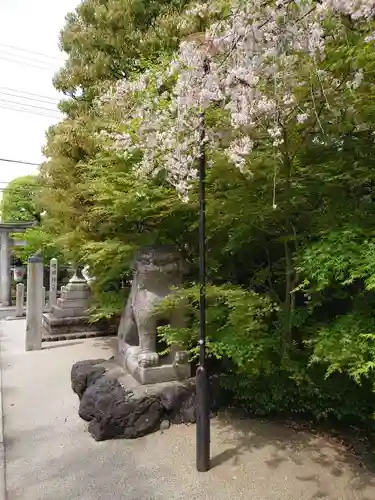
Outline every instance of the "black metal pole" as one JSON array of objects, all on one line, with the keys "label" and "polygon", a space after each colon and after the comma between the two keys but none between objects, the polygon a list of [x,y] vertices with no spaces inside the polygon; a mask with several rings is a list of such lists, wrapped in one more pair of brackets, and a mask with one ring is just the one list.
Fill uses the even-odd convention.
[{"label": "black metal pole", "polygon": [[[209,470],[210,466],[210,415],[209,386],[208,375],[206,365],[206,235],[205,188],[206,166],[206,141],[205,120],[204,111],[201,115],[200,134],[199,182],[199,266],[200,288],[200,301],[199,305],[200,317],[199,346],[199,364],[196,374],[196,418],[197,422],[196,429],[196,467],[199,472],[205,472]],[[209,62],[205,60],[204,69],[205,76],[209,70]]]}]

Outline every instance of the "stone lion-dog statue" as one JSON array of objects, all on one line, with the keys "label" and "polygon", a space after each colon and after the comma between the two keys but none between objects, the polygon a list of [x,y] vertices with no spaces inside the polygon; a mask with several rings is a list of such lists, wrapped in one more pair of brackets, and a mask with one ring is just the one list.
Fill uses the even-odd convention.
[{"label": "stone lion-dog statue", "polygon": [[[139,373],[143,370],[161,366],[157,350],[157,327],[162,323],[169,323],[172,328],[180,328],[186,326],[185,307],[176,308],[167,314],[157,313],[155,309],[165,297],[172,293],[172,288],[181,285],[186,266],[180,254],[174,247],[164,245],[144,247],[140,249],[135,260],[131,287],[126,306],[122,315],[118,331],[118,353],[121,364],[125,364],[128,370],[143,383],[149,382]],[[169,362],[170,370],[165,371],[158,376],[153,376],[151,381],[157,382],[190,376],[190,366],[188,362],[188,353],[179,346],[172,346],[170,355],[165,364]],[[177,369],[182,366],[189,367],[189,374],[186,370]]]}]

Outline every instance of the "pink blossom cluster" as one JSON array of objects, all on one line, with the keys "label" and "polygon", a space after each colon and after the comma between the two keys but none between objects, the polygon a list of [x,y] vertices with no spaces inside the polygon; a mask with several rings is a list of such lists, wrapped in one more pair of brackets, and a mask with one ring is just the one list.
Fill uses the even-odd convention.
[{"label": "pink blossom cluster", "polygon": [[[223,123],[213,125],[205,122],[207,154],[220,147],[230,159],[243,173],[249,173],[248,162],[256,137],[261,133],[266,135],[274,148],[283,147],[283,128],[292,122],[299,128],[319,121],[315,100],[324,98],[328,107],[335,101],[340,82],[337,77],[321,67],[326,55],[326,22],[336,23],[338,36],[343,29],[340,15],[350,16],[354,22],[369,21],[375,14],[374,0],[259,0],[215,0],[195,4],[188,10],[182,24],[187,25],[193,16],[205,23],[204,32],[195,34],[182,41],[178,52],[166,67],[144,73],[134,80],[122,80],[101,99],[100,106],[113,105],[120,117],[121,132],[112,135],[113,147],[121,153],[131,154],[136,150],[142,150],[142,158],[136,167],[139,174],[149,176],[164,172],[168,180],[182,196],[186,198],[192,182],[197,176],[196,166],[200,151],[200,129],[202,113],[208,113],[214,107],[222,109]],[[357,89],[364,79],[360,68],[347,76],[346,88]],[[130,134],[128,128],[133,128],[136,119],[136,134]],[[168,91],[162,86],[173,77],[173,84],[167,84]],[[217,14],[223,10],[223,17]]]}]

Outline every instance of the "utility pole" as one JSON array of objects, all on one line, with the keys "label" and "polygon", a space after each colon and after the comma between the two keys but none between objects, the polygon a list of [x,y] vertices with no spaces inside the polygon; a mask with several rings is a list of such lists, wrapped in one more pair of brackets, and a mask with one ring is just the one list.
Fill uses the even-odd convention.
[{"label": "utility pole", "polygon": [[[210,411],[209,382],[206,363],[206,206],[205,190],[206,172],[206,139],[205,114],[202,110],[200,124],[200,145],[199,168],[199,276],[200,286],[199,309],[200,324],[199,339],[199,365],[196,372],[196,418],[197,422],[196,427],[196,467],[199,472],[205,472],[209,470],[210,466]],[[207,76],[209,72],[209,61],[206,57],[203,68],[204,76]]]}]

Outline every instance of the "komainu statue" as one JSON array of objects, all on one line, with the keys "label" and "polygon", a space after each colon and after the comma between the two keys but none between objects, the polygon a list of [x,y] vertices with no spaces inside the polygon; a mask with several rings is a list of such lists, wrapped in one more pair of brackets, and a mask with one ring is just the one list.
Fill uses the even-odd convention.
[{"label": "komainu statue", "polygon": [[155,246],[151,247],[143,247],[138,253],[134,266],[133,278],[130,292],[127,303],[122,315],[118,332],[118,360],[140,383],[155,383],[190,377],[190,366],[188,362],[188,353],[181,348],[174,346],[169,357],[161,364],[157,350],[157,327],[161,324],[169,323],[173,327],[184,327],[186,323],[185,318],[185,311],[183,307],[172,310],[167,316],[155,312],[155,307],[167,296],[171,293],[172,287],[181,285],[183,276],[186,266],[181,256],[173,246]]}]

